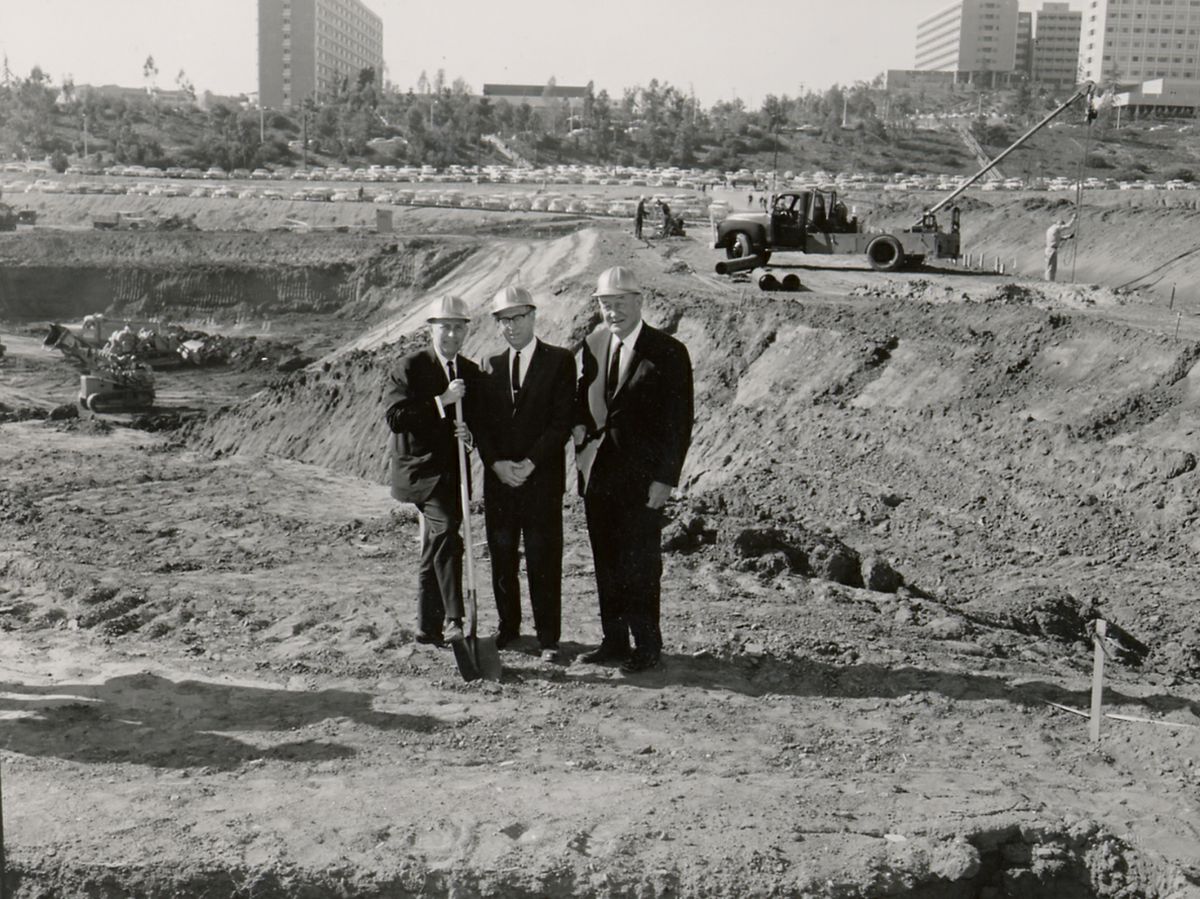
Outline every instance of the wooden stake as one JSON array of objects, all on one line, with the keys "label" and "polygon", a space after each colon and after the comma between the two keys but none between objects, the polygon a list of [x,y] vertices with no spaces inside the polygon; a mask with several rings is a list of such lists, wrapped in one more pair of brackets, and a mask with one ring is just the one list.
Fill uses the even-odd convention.
[{"label": "wooden stake", "polygon": [[1106,634],[1106,621],[1098,618],[1093,625],[1094,661],[1092,684],[1092,693],[1091,712],[1089,730],[1091,742],[1095,743],[1100,741],[1100,726],[1102,715],[1102,703],[1104,654],[1103,641]]}]

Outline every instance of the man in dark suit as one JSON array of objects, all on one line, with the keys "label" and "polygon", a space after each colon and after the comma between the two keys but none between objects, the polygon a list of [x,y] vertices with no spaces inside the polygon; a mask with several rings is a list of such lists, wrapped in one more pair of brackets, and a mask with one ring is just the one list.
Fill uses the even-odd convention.
[{"label": "man in dark suit", "polygon": [[[390,445],[392,494],[397,500],[415,503],[424,521],[418,584],[418,642],[438,644],[463,640],[462,541],[459,531],[462,521],[458,444],[460,438],[470,446],[470,426],[477,416],[480,371],[474,363],[457,353],[468,335],[470,315],[463,299],[449,295],[433,302],[427,314],[431,338],[429,348],[405,356],[390,377],[390,388],[385,400],[386,420],[393,435]],[[455,404],[462,401],[465,423],[461,427],[456,424]]]},{"label": "man in dark suit", "polygon": [[480,423],[475,433],[484,467],[485,518],[499,622],[496,643],[501,649],[520,635],[521,611],[519,575],[519,550],[523,534],[531,608],[543,659],[558,662],[561,625],[561,587],[563,540],[562,507],[565,478],[565,445],[571,431],[575,386],[575,364],[572,352],[535,339],[536,309],[529,291],[514,285],[498,292],[493,299],[491,313],[510,347],[483,361],[483,398]]},{"label": "man in dark suit", "polygon": [[595,294],[604,323],[585,339],[582,349],[574,432],[577,462],[594,559],[603,638],[600,647],[580,658],[589,663],[621,662],[624,672],[634,673],[659,667],[662,645],[660,625],[661,537],[664,505],[678,482],[690,441],[693,421],[693,379],[689,352],[679,340],[643,322],[641,291],[632,272],[618,265],[601,273]]}]

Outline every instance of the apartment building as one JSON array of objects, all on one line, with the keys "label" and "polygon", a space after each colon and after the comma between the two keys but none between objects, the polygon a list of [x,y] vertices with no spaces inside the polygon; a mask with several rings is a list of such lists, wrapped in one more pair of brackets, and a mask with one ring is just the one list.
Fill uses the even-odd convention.
[{"label": "apartment building", "polygon": [[1077,10],[1072,10],[1067,2],[1045,2],[1036,17],[1036,33],[1033,48],[1032,76],[1035,81],[1058,88],[1072,87],[1080,81],[1079,60],[1081,24],[1084,14]]},{"label": "apartment building", "polygon": [[333,95],[344,79],[353,83],[363,68],[373,68],[380,83],[383,76],[382,20],[359,0],[258,0],[259,95],[262,106],[287,109],[297,107],[307,99],[321,100]]},{"label": "apartment building", "polygon": [[1000,73],[1012,73],[1016,68],[1018,24],[1018,0],[960,0],[918,23],[917,30],[915,69],[930,71],[953,71],[958,73],[959,80],[973,81]]},{"label": "apartment building", "polygon": [[1128,85],[1159,78],[1200,80],[1200,0],[1084,0],[1080,41],[1080,66],[1084,79],[1106,85],[1113,83]]}]

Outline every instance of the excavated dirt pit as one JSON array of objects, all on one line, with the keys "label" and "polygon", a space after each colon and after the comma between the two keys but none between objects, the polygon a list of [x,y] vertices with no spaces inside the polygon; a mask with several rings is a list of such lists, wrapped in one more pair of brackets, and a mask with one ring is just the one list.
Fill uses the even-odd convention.
[{"label": "excavated dirt pit", "polygon": [[[273,234],[54,235],[59,246],[2,241],[0,404],[46,411],[71,400],[78,373],[38,346],[37,323],[99,311],[207,322],[215,329],[292,341],[318,362],[286,375],[267,367],[159,373],[161,411],[187,409],[187,426],[160,432],[128,427],[129,416],[0,423],[0,621],[4,821],[13,896],[451,896],[1174,897],[1200,896],[1200,643],[1192,596],[1197,578],[1197,322],[1152,295],[941,271],[879,276],[850,261],[772,260],[801,273],[806,293],[768,296],[712,276],[705,235],[648,246],[609,226],[538,237],[515,216],[498,223],[445,211],[443,237]],[[505,654],[502,682],[462,684],[449,653],[413,642],[414,515],[382,489],[381,397],[390,363],[420,340],[420,308],[431,295],[455,291],[481,311],[493,291],[516,276],[539,297],[539,334],[570,345],[594,324],[589,289],[600,269],[630,264],[647,287],[647,318],[688,343],[696,371],[697,423],[681,497],[672,503],[664,591],[665,670],[636,679],[576,661],[599,638],[591,565],[580,501],[567,494],[563,666],[541,662],[530,637]],[[1101,743],[1087,741],[1087,709],[1092,655],[1082,627],[1099,614],[1114,623]],[[476,358],[500,343],[482,314],[466,349]],[[495,622],[483,555],[482,630]],[[1036,215],[1018,201],[977,215]]]}]

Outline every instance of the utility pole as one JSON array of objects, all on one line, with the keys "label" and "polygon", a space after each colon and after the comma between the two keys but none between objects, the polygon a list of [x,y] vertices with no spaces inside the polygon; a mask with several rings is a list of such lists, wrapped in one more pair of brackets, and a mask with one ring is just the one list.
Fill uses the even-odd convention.
[{"label": "utility pole", "polygon": [[302,166],[307,173],[308,167],[308,148],[307,129],[308,109],[306,103],[302,107]]},{"label": "utility pole", "polygon": [[87,112],[82,113],[83,129],[83,156],[86,161],[88,154],[88,139],[87,116]]}]

